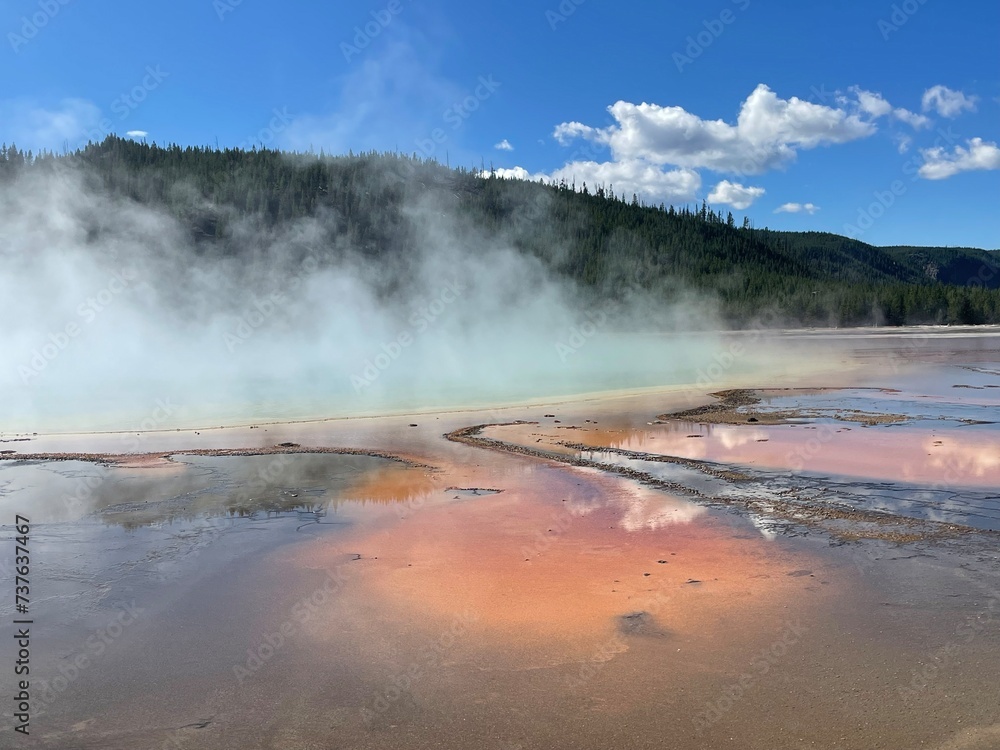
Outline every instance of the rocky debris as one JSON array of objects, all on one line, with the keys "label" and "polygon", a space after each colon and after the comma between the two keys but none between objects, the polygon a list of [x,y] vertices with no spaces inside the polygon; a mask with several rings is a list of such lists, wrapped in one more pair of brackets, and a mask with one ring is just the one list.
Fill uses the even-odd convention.
[{"label": "rocky debris", "polygon": [[[824,502],[819,502],[791,491],[779,497],[711,496],[689,486],[661,479],[642,471],[589,459],[527,447],[481,436],[481,432],[488,427],[538,423],[519,421],[518,422],[481,424],[459,429],[445,435],[450,440],[486,449],[523,455],[570,465],[593,468],[633,479],[645,485],[713,505],[737,508],[772,519],[783,519],[782,529],[788,534],[806,528],[819,528],[842,543],[862,539],[879,539],[900,543],[937,540],[942,541],[961,534],[989,532],[955,524],[948,524]],[[627,450],[562,442],[558,444],[583,453],[609,453],[646,461],[672,463],[685,466],[732,483],[754,482],[757,478],[747,473],[718,464],[673,456],[641,453]]]},{"label": "rocky debris", "polygon": [[76,452],[5,455],[0,451],[0,460],[63,461],[83,461],[108,466],[131,463],[144,459],[160,459],[171,460],[175,456],[247,457],[256,456],[293,454],[323,454],[369,456],[397,462],[412,467],[434,472],[439,471],[437,467],[383,451],[340,447],[286,447],[277,445],[272,447],[256,448],[222,449],[192,449],[167,451],[141,454],[109,454]]}]

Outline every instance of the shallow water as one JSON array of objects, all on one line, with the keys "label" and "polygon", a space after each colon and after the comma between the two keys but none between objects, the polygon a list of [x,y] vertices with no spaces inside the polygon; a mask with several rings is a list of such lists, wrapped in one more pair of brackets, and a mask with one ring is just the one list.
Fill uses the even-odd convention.
[{"label": "shallow water", "polygon": [[[171,461],[126,470],[79,462],[0,462],[0,511],[32,517],[36,684],[33,736],[38,747],[85,749],[282,747],[395,748],[664,747],[802,748],[989,747],[1000,726],[994,691],[1000,659],[1000,564],[993,535],[967,534],[947,542],[843,541],[818,528],[787,534],[766,515],[718,507],[728,493],[757,494],[762,500],[794,489],[804,507],[836,502],[995,529],[996,444],[991,425],[964,425],[952,410],[995,390],[919,388],[942,377],[908,355],[902,367],[877,358],[861,369],[739,385],[782,387],[895,387],[950,418],[868,428],[831,421],[786,426],[653,424],[657,415],[705,401],[715,382],[692,394],[670,391],[479,412],[144,435],[142,450],[259,447],[280,443],[377,449],[434,467],[415,467],[379,458],[318,454],[227,457],[175,455]],[[665,492],[601,470],[448,442],[441,434],[469,425],[516,420],[538,423],[487,429],[486,435],[576,456],[555,440],[593,444],[591,455],[614,465],[632,461],[698,493]],[[121,435],[40,436],[10,446],[20,452],[121,451]],[[695,468],[615,454],[607,447],[695,458],[742,470],[750,478],[737,484]],[[920,497],[951,466],[961,467],[945,494]],[[960,343],[951,358],[999,369],[979,348],[974,359]],[[902,397],[876,403],[862,395],[860,401],[890,410]],[[948,348],[938,339],[932,360]]]},{"label": "shallow water", "polygon": [[[738,414],[778,412],[791,415],[788,424],[715,424],[671,420],[621,428],[603,427],[588,421],[558,424],[543,418],[537,426],[492,427],[484,434],[521,445],[579,457],[599,465],[631,469],[698,494],[721,500],[744,497],[842,506],[988,530],[1000,528],[1000,371],[966,362],[964,350],[952,364],[911,365],[880,376],[877,387],[767,388],[757,391],[762,403],[737,409]],[[696,462],[708,462],[707,468],[737,467],[747,480],[735,484],[705,472]],[[879,415],[899,415],[899,421],[871,424],[856,421]],[[660,456],[695,460],[693,465],[664,462]],[[565,447],[578,444],[588,445],[587,451]]]},{"label": "shallow water", "polygon": [[892,378],[896,384],[893,389],[875,388],[850,388],[820,391],[796,390],[780,391],[764,390],[760,392],[762,403],[757,409],[763,411],[775,411],[809,409],[833,416],[851,411],[879,414],[893,414],[905,417],[908,422],[926,422],[935,420],[967,424],[980,423],[993,424],[1000,423],[1000,376],[971,370],[969,365],[927,366],[920,374],[910,373],[908,377]]},{"label": "shallow water", "polygon": [[[8,518],[19,512],[30,519],[32,633],[36,643],[45,644],[33,651],[32,671],[36,700],[36,725],[52,729],[68,725],[45,714],[85,719],[124,676],[144,669],[144,656],[123,667],[110,658],[120,637],[144,649],[170,649],[154,637],[140,635],[152,617],[158,632],[182,633],[172,607],[196,588],[207,574],[224,586],[220,572],[255,561],[282,546],[341,532],[384,507],[387,500],[366,491],[366,482],[390,477],[402,484],[411,477],[419,496],[422,473],[378,457],[305,454],[239,457],[176,456],[170,466],[150,469],[124,469],[77,461],[0,463],[0,511]],[[236,611],[213,610],[225,627],[217,633],[232,632]],[[4,561],[0,585],[13,586],[13,569]],[[14,617],[12,602],[4,601],[0,613],[5,618]],[[210,631],[198,637],[208,647],[219,644]],[[72,666],[79,654],[90,660],[85,670]],[[204,605],[213,612],[211,598]],[[146,689],[141,679],[135,689]]]},{"label": "shallow water", "polygon": [[[550,346],[534,352],[497,348],[488,379],[476,368],[472,377],[463,366],[464,351],[451,352],[434,372],[434,379],[417,379],[411,363],[421,361],[420,341],[383,367],[369,370],[370,385],[353,385],[349,376],[322,369],[280,368],[274,373],[243,373],[235,382],[231,373],[211,374],[186,382],[158,381],[155,373],[110,372],[100,387],[74,382],[69,372],[45,372],[28,383],[15,383],[0,405],[0,429],[8,435],[25,432],[172,429],[307,419],[421,412],[512,404],[594,392],[695,383],[713,363],[724,334],[611,334],[600,332],[566,353],[559,349],[560,340],[553,340]],[[773,371],[783,351],[758,333],[754,347],[727,368],[728,375]],[[364,363],[358,362],[357,374],[364,373]],[[64,364],[56,359],[53,369]]]}]

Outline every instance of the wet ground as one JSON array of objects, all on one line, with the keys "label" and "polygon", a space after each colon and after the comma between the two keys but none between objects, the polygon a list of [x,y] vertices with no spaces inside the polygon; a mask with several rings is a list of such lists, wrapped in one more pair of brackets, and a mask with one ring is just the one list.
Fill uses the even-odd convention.
[{"label": "wet ground", "polygon": [[[827,529],[839,536],[878,533],[878,526],[899,533],[941,536],[976,530],[1000,531],[1000,397],[970,396],[947,383],[964,376],[967,366],[932,366],[939,392],[917,392],[904,376],[894,388],[745,389],[715,393],[708,405],[664,414],[643,427],[609,428],[588,419],[581,424],[548,418],[523,424],[490,426],[475,432],[472,441],[488,448],[522,451],[623,474],[705,501],[743,505],[763,525],[828,516]],[[995,381],[962,388],[985,390],[1000,383],[1000,373],[979,372],[978,381]],[[877,523],[873,531],[842,521]]]},{"label": "wet ground", "polygon": [[[493,410],[145,434],[137,451],[125,451],[123,435],[39,435],[0,446],[18,452],[0,463],[0,512],[32,520],[33,711],[30,740],[0,727],[0,745],[54,748],[762,748],[993,748],[1000,743],[995,683],[1000,674],[999,433],[1000,337],[860,337],[826,341],[851,366],[757,382],[720,376],[697,387]],[[733,386],[751,389],[761,401],[734,412],[782,412],[785,424],[707,423],[668,416],[714,402],[712,392]],[[842,418],[848,413],[903,415],[905,419],[870,424]],[[0,570],[2,590],[13,591],[9,565]],[[0,684],[7,695],[13,670],[2,671]],[[14,615],[6,598],[0,611],[6,621]]]}]

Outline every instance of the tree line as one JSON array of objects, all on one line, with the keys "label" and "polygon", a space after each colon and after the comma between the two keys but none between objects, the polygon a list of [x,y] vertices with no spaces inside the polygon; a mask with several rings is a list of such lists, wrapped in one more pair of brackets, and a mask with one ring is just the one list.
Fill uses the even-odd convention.
[{"label": "tree line", "polygon": [[391,153],[289,154],[270,149],[222,149],[153,145],[113,136],[68,154],[22,152],[14,146],[0,147],[0,182],[13,182],[30,173],[76,166],[111,195],[169,212],[186,227],[196,251],[236,254],[246,251],[246,225],[273,230],[310,216],[322,223],[327,240],[317,249],[322,262],[334,263],[347,251],[377,263],[399,262],[418,249],[423,239],[409,209],[419,205],[450,222],[459,237],[468,237],[468,252],[474,253],[483,234],[537,258],[554,273],[576,281],[582,293],[609,299],[636,285],[665,298],[690,289],[715,298],[727,322],[739,328],[766,314],[783,316],[788,322],[820,326],[1000,323],[1000,253],[972,248],[877,247],[846,237],[827,233],[771,231],[707,206],[648,205],[637,196],[617,195],[613,185],[553,184],[501,178],[487,170],[451,169],[431,160]]}]

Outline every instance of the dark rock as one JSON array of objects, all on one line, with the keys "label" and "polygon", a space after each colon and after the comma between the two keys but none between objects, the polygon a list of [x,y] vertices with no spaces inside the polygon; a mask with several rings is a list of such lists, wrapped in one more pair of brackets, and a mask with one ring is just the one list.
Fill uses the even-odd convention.
[{"label": "dark rock", "polygon": [[663,638],[672,635],[669,631],[658,624],[655,618],[650,612],[640,611],[618,617],[618,627],[620,632],[626,635]]}]

